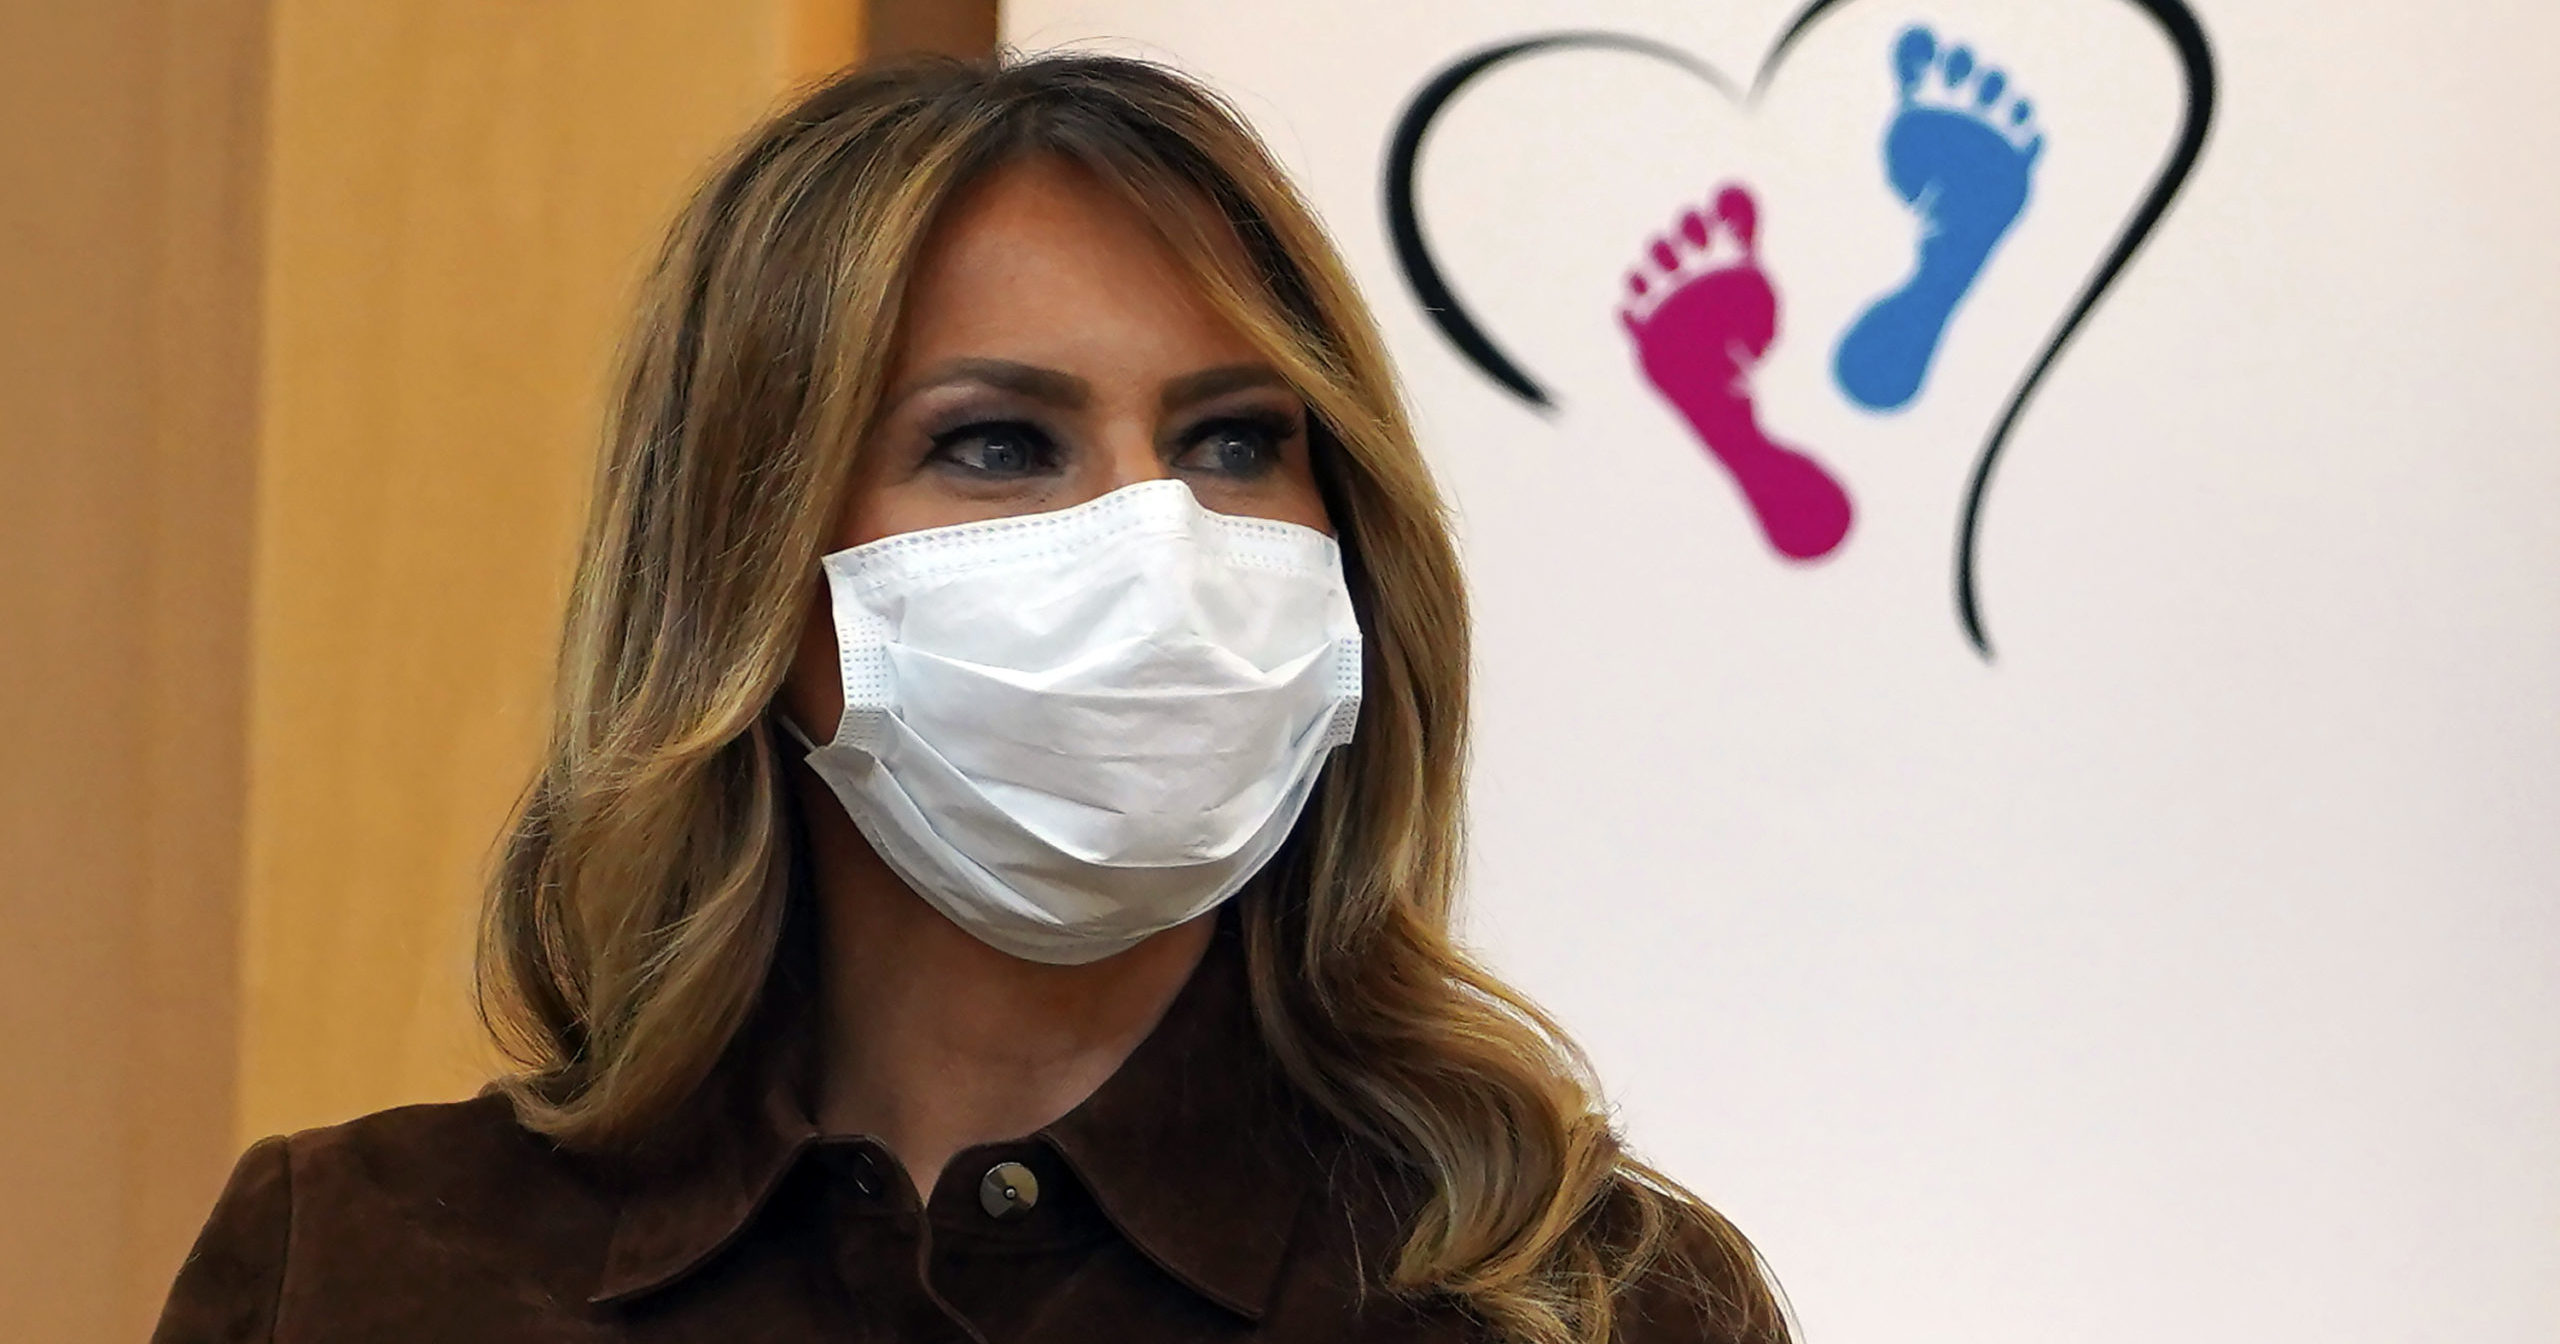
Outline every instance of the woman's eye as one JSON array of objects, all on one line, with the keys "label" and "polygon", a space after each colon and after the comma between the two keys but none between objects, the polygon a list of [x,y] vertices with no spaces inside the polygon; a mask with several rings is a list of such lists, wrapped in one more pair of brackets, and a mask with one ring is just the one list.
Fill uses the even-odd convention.
[{"label": "woman's eye", "polygon": [[1054,465],[1055,451],[1049,438],[1034,426],[1017,422],[967,424],[933,436],[932,458],[969,475],[988,477],[1022,476],[1044,470]]},{"label": "woman's eye", "polygon": [[1187,468],[1235,477],[1257,476],[1277,466],[1283,445],[1297,427],[1286,417],[1268,417],[1234,417],[1214,421],[1197,429],[1179,464]]}]

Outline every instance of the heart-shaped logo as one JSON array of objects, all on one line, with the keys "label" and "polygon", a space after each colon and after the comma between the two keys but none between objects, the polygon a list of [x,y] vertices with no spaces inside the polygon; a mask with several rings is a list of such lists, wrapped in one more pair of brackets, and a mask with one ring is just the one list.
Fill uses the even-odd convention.
[{"label": "heart-shaped logo", "polygon": [[[1914,219],[1914,263],[1906,279],[1865,306],[1833,343],[1830,372],[1838,394],[1862,411],[1891,415],[1920,398],[1961,305],[2027,207],[2046,140],[2023,81],[1947,33],[1918,23],[1903,30],[1884,62],[1899,91],[1884,143],[1884,178]],[[1793,561],[1819,560],[1840,545],[1853,523],[1850,495],[1813,453],[1783,442],[1763,425],[1748,379],[1777,331],[1778,293],[1759,260],[1757,200],[1738,182],[1672,221],[1628,273],[1618,313],[1646,379],[1730,474],[1771,547]],[[1791,21],[1746,86],[1681,48],[1625,33],[1570,31],[1524,37],[1480,49],[1441,68],[1409,99],[1395,127],[1385,162],[1387,229],[1401,271],[1424,312],[1464,359],[1501,388],[1543,412],[1556,402],[1456,298],[1429,243],[1416,206],[1415,183],[1433,124],[1472,83],[1496,68],[1542,53],[1595,48],[1635,53],[1673,64],[1749,112],[1793,51],[1847,0],[1813,0]],[[2177,56],[2184,108],[2171,150],[2115,238],[2007,397],[1976,454],[1964,492],[1955,545],[1954,597],[1963,634],[1984,658],[1992,655],[1976,582],[1983,507],[1996,466],[2027,404],[2187,184],[2206,144],[2216,104],[2217,70],[2203,26],[2184,0],[2124,0],[2154,22]]]}]

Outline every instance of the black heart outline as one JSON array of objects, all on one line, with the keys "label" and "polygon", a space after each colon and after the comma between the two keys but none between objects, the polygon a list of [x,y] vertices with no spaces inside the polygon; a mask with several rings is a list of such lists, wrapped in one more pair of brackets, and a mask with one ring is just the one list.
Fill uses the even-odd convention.
[{"label": "black heart outline", "polygon": [[[1773,45],[1746,93],[1714,66],[1668,43],[1606,31],[1568,31],[1514,40],[1478,50],[1441,69],[1414,94],[1397,120],[1385,164],[1385,208],[1390,239],[1404,278],[1426,315],[1465,358],[1487,377],[1542,412],[1553,413],[1556,404],[1543,388],[1497,347],[1456,299],[1424,239],[1413,196],[1420,152],[1432,123],[1467,84],[1496,66],[1534,52],[1569,47],[1621,49],[1661,58],[1698,76],[1746,111],[1753,110],[1790,51],[1822,17],[1848,0],[1811,0]],[[2218,70],[2204,26],[2185,0],[2126,0],[2157,23],[2177,53],[2187,84],[2187,103],[2176,143],[2151,188],[2005,405],[1970,474],[1956,545],[1954,588],[1963,634],[1986,662],[1994,658],[1979,604],[1976,579],[1979,527],[1992,473],[2027,405],[2064,350],[2158,226],[2195,171],[2209,135],[2218,97]]]}]

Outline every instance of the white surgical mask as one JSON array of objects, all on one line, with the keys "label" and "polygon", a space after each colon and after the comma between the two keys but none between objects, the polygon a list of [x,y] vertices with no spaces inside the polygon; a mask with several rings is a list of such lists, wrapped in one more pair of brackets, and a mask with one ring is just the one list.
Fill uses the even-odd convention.
[{"label": "white surgical mask", "polygon": [[834,739],[807,754],[875,850],[919,895],[984,942],[1024,959],[1065,965],[1098,960],[1211,909],[1240,889],[1287,837],[1331,748],[1350,741],[1360,698],[1360,638],[1335,541],[1307,527],[1208,512],[1179,480],[1136,484],[1072,509],[897,535],[825,557],[846,708]]}]

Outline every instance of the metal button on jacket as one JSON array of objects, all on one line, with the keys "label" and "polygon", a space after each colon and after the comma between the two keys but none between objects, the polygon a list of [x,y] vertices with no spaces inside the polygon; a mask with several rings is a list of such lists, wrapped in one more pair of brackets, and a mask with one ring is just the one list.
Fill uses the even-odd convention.
[{"label": "metal button on jacket", "polygon": [[884,1186],[879,1166],[871,1154],[859,1147],[830,1150],[827,1154],[829,1162],[853,1188],[859,1194],[866,1197],[875,1197],[882,1193]]},{"label": "metal button on jacket", "polygon": [[1006,1161],[991,1168],[982,1179],[979,1192],[981,1207],[992,1218],[1007,1219],[1026,1213],[1036,1205],[1039,1195],[1039,1185],[1035,1173],[1025,1165]]}]

